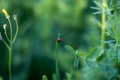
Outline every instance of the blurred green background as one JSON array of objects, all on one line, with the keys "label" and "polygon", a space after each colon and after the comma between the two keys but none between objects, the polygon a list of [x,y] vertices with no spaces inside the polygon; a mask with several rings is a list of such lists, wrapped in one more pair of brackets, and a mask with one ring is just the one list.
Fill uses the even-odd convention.
[{"label": "blurred green background", "polygon": [[[62,78],[65,78],[65,73],[68,72],[74,71],[74,76],[75,80],[81,80],[83,76],[79,75],[82,74],[82,73],[75,69],[73,67],[74,56],[68,53],[64,47],[66,45],[70,45],[75,49],[79,49],[83,51],[84,52],[88,51],[92,48],[99,44],[100,36],[100,28],[98,27],[97,20],[97,16],[96,16],[91,13],[95,12],[89,7],[94,5],[92,1],[93,0],[10,0],[12,1],[6,0],[0,0],[0,31],[4,37],[3,24],[8,23],[5,17],[2,13],[2,9],[4,8],[7,10],[11,17],[12,23],[13,21],[12,17],[14,13],[18,15],[19,29],[19,34],[15,43],[13,47],[12,62],[12,71],[14,80],[41,80],[42,75],[46,74],[48,76],[49,80],[51,80],[53,72],[54,74],[55,72],[55,62],[54,58],[55,52],[55,44],[58,33],[62,33],[61,34],[62,41],[59,48],[59,63],[60,73]],[[8,61],[8,52],[4,44],[0,40],[0,76],[2,76],[4,80],[8,80],[8,67],[7,69]],[[80,70],[82,65],[80,65],[79,68]]]}]

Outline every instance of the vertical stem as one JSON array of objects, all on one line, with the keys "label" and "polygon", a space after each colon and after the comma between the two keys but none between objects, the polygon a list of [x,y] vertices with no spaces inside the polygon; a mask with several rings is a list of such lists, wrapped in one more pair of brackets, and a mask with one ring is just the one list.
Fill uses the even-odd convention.
[{"label": "vertical stem", "polygon": [[60,80],[59,72],[58,63],[58,42],[56,42],[56,46],[55,53],[55,65],[56,77],[57,80]]},{"label": "vertical stem", "polygon": [[8,65],[9,69],[9,80],[12,80],[12,72],[11,68],[12,62],[12,46],[13,42],[12,37],[13,39],[12,35],[13,37],[12,30],[12,25],[10,19],[8,17],[8,21],[10,26],[10,42],[9,55],[9,62],[8,63],[9,67]]},{"label": "vertical stem", "polygon": [[[103,48],[106,46],[104,46],[105,34],[106,22],[106,16],[104,8],[102,8],[102,27],[101,40],[101,48],[105,49]],[[103,4],[105,4],[104,1]]]},{"label": "vertical stem", "polygon": [[9,60],[8,64],[9,74],[9,80],[12,80],[12,72],[11,68],[12,60],[12,44],[9,49]]}]

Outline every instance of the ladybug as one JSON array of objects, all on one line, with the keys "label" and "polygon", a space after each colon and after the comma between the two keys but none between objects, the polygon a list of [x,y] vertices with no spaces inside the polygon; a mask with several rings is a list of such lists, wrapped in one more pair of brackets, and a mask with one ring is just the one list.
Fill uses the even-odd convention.
[{"label": "ladybug", "polygon": [[61,42],[60,32],[59,34],[58,32],[58,36],[56,41],[59,43]]},{"label": "ladybug", "polygon": [[61,42],[61,38],[57,38],[57,41],[58,43]]}]

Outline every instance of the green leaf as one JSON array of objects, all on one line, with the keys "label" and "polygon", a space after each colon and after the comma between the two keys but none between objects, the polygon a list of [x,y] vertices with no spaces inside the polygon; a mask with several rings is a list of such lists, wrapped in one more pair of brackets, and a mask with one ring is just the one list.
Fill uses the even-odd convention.
[{"label": "green leaf", "polygon": [[88,54],[86,58],[94,58],[94,56],[96,53],[98,49],[99,48],[95,48],[89,53]]},{"label": "green leaf", "polygon": [[75,55],[74,66],[77,70],[79,66],[79,61],[80,61],[78,57],[76,56]]},{"label": "green leaf", "polygon": [[101,14],[103,12],[101,11],[97,11],[99,12],[95,12],[92,14]]},{"label": "green leaf", "polygon": [[113,66],[108,66],[108,72],[110,72],[109,77],[108,75],[108,80],[113,80],[113,78],[116,74],[115,70]]},{"label": "green leaf", "polygon": [[96,1],[95,0],[93,1],[98,7],[102,8],[102,5]]},{"label": "green leaf", "polygon": [[0,80],[4,80],[3,79],[0,75]]},{"label": "green leaf", "polygon": [[111,64],[109,67],[109,72],[113,75],[115,75],[115,70],[113,66]]},{"label": "green leaf", "polygon": [[105,44],[110,44],[116,41],[114,40],[107,40],[109,41],[104,41]]},{"label": "green leaf", "polygon": [[114,52],[117,52],[117,48],[118,44],[116,41],[116,44],[114,46]]},{"label": "green leaf", "polygon": [[74,54],[76,54],[74,55],[80,57],[78,58],[83,58],[83,59],[87,57],[88,56],[88,52],[84,52],[79,50],[76,50]]},{"label": "green leaf", "polygon": [[100,54],[96,59],[96,61],[100,61],[103,60],[104,56],[105,56],[104,51],[103,49],[99,54]]},{"label": "green leaf", "polygon": [[65,45],[65,47],[70,53],[74,54],[75,52],[75,50],[70,46],[69,45]]},{"label": "green leaf", "polygon": [[106,71],[104,66],[100,64],[98,64],[99,67],[104,74],[106,74]]},{"label": "green leaf", "polygon": [[[108,24],[107,31],[108,36],[109,36],[115,39],[115,36],[112,30],[109,26],[113,25],[112,24]],[[109,23],[110,23],[110,22],[109,21]]]},{"label": "green leaf", "polygon": [[76,50],[75,53],[76,57],[79,53],[79,50]]},{"label": "green leaf", "polygon": [[111,46],[108,50],[107,48],[106,55],[110,58],[111,57],[113,52],[114,52],[114,46]]},{"label": "green leaf", "polygon": [[72,80],[72,74],[67,72],[66,75],[66,80]]},{"label": "green leaf", "polygon": [[90,67],[92,66],[91,62],[87,59],[85,60],[89,68]]},{"label": "green leaf", "polygon": [[89,7],[92,9],[99,10],[103,10],[101,8],[95,7]]},{"label": "green leaf", "polygon": [[42,78],[42,80],[48,80],[47,76],[45,75],[43,75]]}]

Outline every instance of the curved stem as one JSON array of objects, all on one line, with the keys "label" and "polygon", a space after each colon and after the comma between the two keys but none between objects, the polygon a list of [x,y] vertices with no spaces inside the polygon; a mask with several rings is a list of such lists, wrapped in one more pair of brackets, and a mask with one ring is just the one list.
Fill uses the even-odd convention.
[{"label": "curved stem", "polygon": [[10,42],[10,40],[7,34],[6,29],[5,31],[5,35],[8,41]]},{"label": "curved stem", "polygon": [[17,20],[15,20],[16,24],[16,30],[15,35],[13,39],[13,43],[14,42],[17,36],[18,32],[18,24]]},{"label": "curved stem", "polygon": [[12,27],[10,19],[8,19],[8,20],[10,27],[10,41],[12,44]]}]

